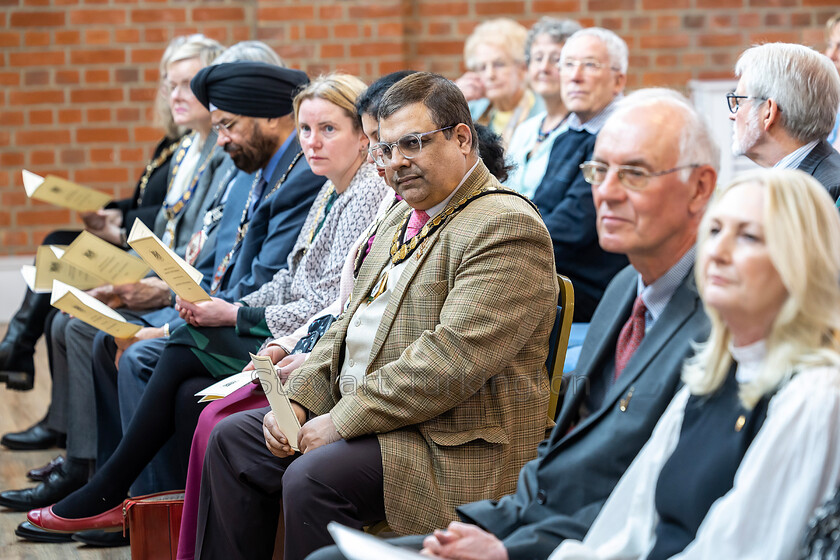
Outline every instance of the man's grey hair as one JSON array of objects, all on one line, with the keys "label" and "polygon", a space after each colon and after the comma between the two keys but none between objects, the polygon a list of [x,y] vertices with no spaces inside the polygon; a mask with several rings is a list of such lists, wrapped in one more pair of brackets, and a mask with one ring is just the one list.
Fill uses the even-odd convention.
[{"label": "man's grey hair", "polygon": [[769,43],[751,47],[742,53],[735,66],[735,75],[742,79],[744,87],[743,94],[759,98],[753,104],[758,107],[762,100],[773,99],[780,109],[780,124],[787,133],[802,143],[825,139],[832,130],[840,103],[840,76],[829,58],[802,45],[783,43]]},{"label": "man's grey hair", "polygon": [[255,41],[241,41],[227,48],[214,62],[214,64],[220,64],[240,61],[253,62],[262,62],[281,67],[286,67],[280,56],[269,46],[265,42],[253,40]]},{"label": "man's grey hair", "polygon": [[[592,36],[600,39],[606,48],[610,59],[610,66],[615,70],[622,74],[626,74],[628,67],[628,47],[625,41],[615,33],[607,29],[596,27],[592,27],[582,29],[574,33],[567,39],[566,44],[577,38],[588,36]],[[561,52],[561,58],[563,57]]]},{"label": "man's grey hair", "polygon": [[544,16],[530,28],[526,37],[525,48],[525,59],[526,63],[530,63],[530,54],[531,48],[534,42],[539,35],[547,35],[553,43],[562,44],[572,35],[583,28],[577,21],[569,19],[561,19],[548,16]]},{"label": "man's grey hair", "polygon": [[[683,116],[682,128],[679,140],[679,156],[676,166],[680,166],[697,164],[702,165],[710,165],[717,172],[720,166],[720,149],[714,139],[710,128],[688,99],[680,93],[672,89],[666,88],[646,88],[631,93],[618,102],[615,110],[606,121],[605,126],[611,121],[621,118],[628,113],[634,112],[644,107],[660,108],[665,104],[678,110]],[[681,171],[680,177],[682,181],[687,181],[692,169],[688,168]]]}]

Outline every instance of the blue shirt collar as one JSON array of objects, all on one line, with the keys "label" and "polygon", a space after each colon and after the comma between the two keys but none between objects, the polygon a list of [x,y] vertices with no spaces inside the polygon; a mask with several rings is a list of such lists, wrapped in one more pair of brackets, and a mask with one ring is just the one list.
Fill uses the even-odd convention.
[{"label": "blue shirt collar", "polygon": [[646,315],[646,330],[650,329],[664,310],[676,290],[691,270],[695,261],[696,247],[692,246],[681,258],[678,262],[669,269],[665,274],[649,285],[645,286],[640,274],[637,281],[637,294],[641,296],[647,310]]},{"label": "blue shirt collar", "polygon": [[272,176],[280,160],[296,137],[296,133],[294,132],[290,134],[286,140],[275,153],[263,169],[263,176],[268,184],[271,182]]},{"label": "blue shirt collar", "polygon": [[593,135],[597,135],[609,116],[614,110],[619,100],[624,97],[622,92],[614,97],[612,101],[597,114],[582,124],[580,119],[576,113],[571,112],[567,120],[569,129],[579,131],[584,130]]}]

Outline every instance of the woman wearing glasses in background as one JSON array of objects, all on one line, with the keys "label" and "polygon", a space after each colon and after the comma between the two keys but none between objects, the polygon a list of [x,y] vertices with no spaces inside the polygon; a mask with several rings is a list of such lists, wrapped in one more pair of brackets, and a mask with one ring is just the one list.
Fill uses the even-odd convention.
[{"label": "woman wearing glasses in background", "polygon": [[517,127],[508,147],[508,160],[513,168],[505,185],[529,197],[533,196],[545,173],[552,146],[556,137],[565,130],[564,125],[568,112],[562,100],[560,72],[558,66],[561,50],[566,39],[581,28],[580,24],[573,20],[544,17],[529,30],[525,45],[525,56],[530,87],[543,101],[545,110],[533,116]]},{"label": "woman wearing glasses in background", "polygon": [[527,86],[524,56],[527,29],[510,19],[500,18],[485,22],[477,26],[465,42],[464,53],[468,72],[456,81],[468,101],[474,123],[488,126],[494,132],[502,136],[505,145],[509,144],[517,127],[529,118],[543,110],[543,102]]},{"label": "woman wearing glasses in background", "polygon": [[711,335],[682,370],[685,386],[674,398],[647,443],[614,490],[583,541],[565,541],[549,560],[699,558],[792,558],[811,512],[833,491],[840,479],[840,338],[840,220],[829,196],[818,182],[800,171],[767,169],[744,174],[720,191],[707,211],[699,231],[696,282],[712,324]]}]

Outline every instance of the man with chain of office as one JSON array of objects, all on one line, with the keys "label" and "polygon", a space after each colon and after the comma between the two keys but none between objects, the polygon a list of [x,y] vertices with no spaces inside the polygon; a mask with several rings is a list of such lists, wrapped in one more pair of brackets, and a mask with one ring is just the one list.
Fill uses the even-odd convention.
[{"label": "man with chain of office", "polygon": [[532,203],[499,185],[480,160],[467,102],[456,85],[436,74],[416,73],[400,81],[385,94],[379,113],[380,141],[371,152],[404,200],[388,213],[359,272],[349,306],[286,386],[301,425],[295,452],[267,409],[236,414],[221,422],[211,435],[203,474],[197,536],[197,557],[270,557],[282,501],[285,525],[285,559],[299,559],[331,541],[325,526],[328,519],[358,527],[385,519],[397,533],[423,532],[455,518],[454,506],[469,500],[498,497],[513,489],[519,468],[536,454],[536,446],[545,434],[548,382],[544,366],[555,314],[558,291],[550,236]]}]

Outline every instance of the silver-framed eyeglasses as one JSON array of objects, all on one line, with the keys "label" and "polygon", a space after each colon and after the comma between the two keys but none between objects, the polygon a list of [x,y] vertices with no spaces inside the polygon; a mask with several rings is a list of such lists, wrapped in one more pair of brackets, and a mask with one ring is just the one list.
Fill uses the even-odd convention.
[{"label": "silver-framed eyeglasses", "polygon": [[755,99],[759,99],[763,101],[767,101],[767,98],[762,97],[742,95],[738,95],[732,92],[726,94],[726,96],[728,107],[731,113],[735,114],[738,110],[740,105],[740,100]]},{"label": "silver-framed eyeglasses", "polygon": [[595,59],[582,59],[582,60],[567,58],[561,58],[557,64],[557,66],[561,72],[573,74],[579,66],[584,74],[598,74],[603,68],[608,67],[614,71],[619,71],[619,68],[612,67]]},{"label": "silver-framed eyeglasses", "polygon": [[369,152],[376,165],[383,167],[389,164],[393,156],[393,151],[395,147],[401,154],[405,158],[410,160],[418,156],[422,150],[423,142],[423,138],[436,133],[450,129],[457,125],[452,125],[431,131],[420,133],[410,133],[403,136],[395,142],[380,142],[370,147]]},{"label": "silver-framed eyeglasses", "polygon": [[239,119],[241,115],[237,115],[231,119],[226,123],[218,123],[212,125],[212,129],[218,134],[224,133],[226,135],[230,135],[231,129]]},{"label": "silver-framed eyeglasses", "polygon": [[625,188],[636,191],[643,190],[651,178],[666,175],[683,169],[700,167],[701,164],[689,164],[662,171],[653,172],[641,167],[627,165],[611,166],[604,163],[595,161],[588,161],[581,164],[579,167],[582,171],[585,181],[592,185],[601,185],[605,180],[610,168],[612,167],[616,170],[617,176],[620,182]]}]

